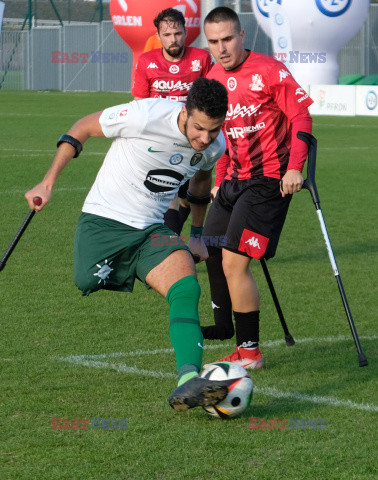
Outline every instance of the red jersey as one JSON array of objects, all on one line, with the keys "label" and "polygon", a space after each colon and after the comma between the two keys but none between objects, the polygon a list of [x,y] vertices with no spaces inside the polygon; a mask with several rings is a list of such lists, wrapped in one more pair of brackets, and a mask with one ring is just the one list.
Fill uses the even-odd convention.
[{"label": "red jersey", "polygon": [[163,56],[162,49],[156,49],[145,53],[140,56],[137,64],[132,91],[134,97],[146,98],[150,97],[157,98],[166,98],[172,100],[185,102],[187,97],[188,92],[194,80],[201,76],[206,76],[212,66],[210,54],[205,50],[192,47],[185,47],[184,56],[177,62],[170,62]]},{"label": "red jersey", "polygon": [[297,140],[304,145],[304,150],[300,152],[299,158],[291,159],[290,152],[292,137],[292,120],[298,115],[307,115],[311,123],[307,108],[313,102],[305,91],[295,80],[284,65],[271,57],[255,52],[248,52],[248,56],[242,64],[233,70],[227,71],[219,64],[214,65],[207,78],[216,79],[227,87],[229,108],[223,127],[226,139],[229,158],[224,156],[218,163],[220,171],[228,163],[227,173],[224,178],[228,180],[235,179],[244,180],[259,175],[281,179],[288,167],[290,157],[290,168],[295,168],[301,171],[306,158],[306,147],[303,141]]}]

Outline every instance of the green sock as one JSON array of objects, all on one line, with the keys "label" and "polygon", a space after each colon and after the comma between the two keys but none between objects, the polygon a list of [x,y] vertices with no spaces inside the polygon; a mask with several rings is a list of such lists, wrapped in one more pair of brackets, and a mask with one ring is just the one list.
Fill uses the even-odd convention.
[{"label": "green sock", "polygon": [[[200,287],[195,276],[191,275],[183,278],[170,287],[167,296],[167,300],[170,306],[169,321],[169,333],[172,345],[174,349],[176,357],[177,370],[188,364],[192,367],[190,372],[186,371],[185,374],[196,372],[198,373],[201,368],[203,351],[203,338],[200,326],[198,310],[198,303],[200,295]],[[183,371],[180,377],[184,375]]]}]

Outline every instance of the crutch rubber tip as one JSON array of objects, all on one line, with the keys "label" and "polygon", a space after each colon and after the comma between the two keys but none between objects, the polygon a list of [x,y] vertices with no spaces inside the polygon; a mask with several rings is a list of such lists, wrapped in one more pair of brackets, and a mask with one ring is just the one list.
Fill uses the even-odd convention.
[{"label": "crutch rubber tip", "polygon": [[368,362],[366,357],[363,353],[359,353],[361,354],[358,354],[358,358],[359,364],[360,367],[367,366],[368,366]]},{"label": "crutch rubber tip", "polygon": [[287,347],[288,346],[293,346],[295,345],[295,341],[291,334],[287,334],[289,335],[285,335],[285,339]]}]

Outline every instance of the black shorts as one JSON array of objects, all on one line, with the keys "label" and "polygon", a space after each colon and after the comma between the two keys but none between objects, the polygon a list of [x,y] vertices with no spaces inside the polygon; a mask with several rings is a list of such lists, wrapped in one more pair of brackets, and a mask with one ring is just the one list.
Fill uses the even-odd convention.
[{"label": "black shorts", "polygon": [[267,177],[259,177],[254,179],[244,180],[223,180],[215,199],[210,208],[206,221],[202,237],[206,245],[221,248],[225,248],[256,259],[264,258],[266,259],[274,257],[292,195],[281,196],[279,179]]}]

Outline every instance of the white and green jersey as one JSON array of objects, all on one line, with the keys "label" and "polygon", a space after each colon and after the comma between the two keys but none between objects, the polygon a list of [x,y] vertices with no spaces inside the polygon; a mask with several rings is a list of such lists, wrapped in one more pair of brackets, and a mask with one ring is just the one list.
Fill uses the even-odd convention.
[{"label": "white and green jersey", "polygon": [[85,201],[82,211],[112,219],[136,228],[145,228],[154,223],[163,223],[163,216],[179,188],[199,170],[211,170],[225,150],[225,140],[221,131],[215,142],[202,152],[198,152],[192,148],[188,140],[178,129],[178,117],[183,104],[163,99],[152,99],[148,98],[108,108],[104,110],[100,118],[100,123],[105,137],[115,137],[94,183]]}]

